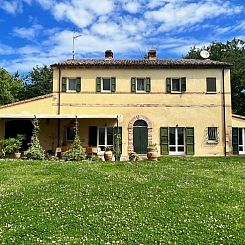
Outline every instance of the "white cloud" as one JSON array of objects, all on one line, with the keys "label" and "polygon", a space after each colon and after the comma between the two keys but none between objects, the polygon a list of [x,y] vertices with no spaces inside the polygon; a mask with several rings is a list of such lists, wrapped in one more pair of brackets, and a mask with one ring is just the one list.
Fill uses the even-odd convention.
[{"label": "white cloud", "polygon": [[11,47],[7,45],[3,44],[0,43],[0,55],[6,55],[13,54],[14,53],[14,49]]},{"label": "white cloud", "polygon": [[20,27],[22,28],[15,27],[13,31],[14,35],[25,39],[31,39],[29,40],[36,38],[36,37],[42,29],[43,28],[42,26],[38,24],[36,24],[32,25],[30,28]]},{"label": "white cloud", "polygon": [[11,0],[13,1],[0,0],[0,8],[1,8],[5,11],[10,14],[14,14],[21,13],[23,10],[23,3],[25,3],[30,4],[32,0]]},{"label": "white cloud", "polygon": [[140,6],[141,7],[139,2],[135,1],[131,1],[126,3],[125,2],[124,9],[130,13],[136,13],[140,10]]}]

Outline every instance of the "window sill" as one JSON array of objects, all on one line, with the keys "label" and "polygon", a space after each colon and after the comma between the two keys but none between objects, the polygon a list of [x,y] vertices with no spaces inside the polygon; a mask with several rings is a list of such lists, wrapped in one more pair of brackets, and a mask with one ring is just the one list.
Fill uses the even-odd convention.
[{"label": "window sill", "polygon": [[215,92],[206,92],[206,94],[217,94],[216,90]]},{"label": "window sill", "polygon": [[146,91],[136,91],[136,93],[146,93]]},{"label": "window sill", "polygon": [[179,91],[171,91],[171,94],[181,94],[183,92]]},{"label": "window sill", "polygon": [[207,144],[218,144],[218,141],[216,140],[209,140],[208,139]]}]

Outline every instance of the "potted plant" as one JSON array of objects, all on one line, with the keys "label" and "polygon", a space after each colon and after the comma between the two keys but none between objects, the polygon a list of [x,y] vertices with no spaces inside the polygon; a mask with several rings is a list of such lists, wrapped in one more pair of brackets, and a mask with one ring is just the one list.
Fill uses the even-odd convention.
[{"label": "potted plant", "polygon": [[147,156],[148,160],[151,160],[156,161],[158,157],[158,152],[156,144],[152,144],[148,146],[147,149]]},{"label": "potted plant", "polygon": [[19,151],[21,147],[22,143],[25,138],[25,136],[20,134],[18,134],[16,138],[12,138],[4,139],[0,140],[0,142],[2,146],[2,152],[5,158],[6,155],[10,155],[14,153],[16,158],[20,158],[21,157],[21,153]]},{"label": "potted plant", "polygon": [[105,161],[111,161],[113,156],[112,148],[107,146],[105,149],[104,156]]}]

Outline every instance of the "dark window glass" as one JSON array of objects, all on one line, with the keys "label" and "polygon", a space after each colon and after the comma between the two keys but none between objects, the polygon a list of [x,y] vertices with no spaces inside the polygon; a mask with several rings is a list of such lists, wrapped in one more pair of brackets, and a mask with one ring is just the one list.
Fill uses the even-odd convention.
[{"label": "dark window glass", "polygon": [[217,127],[208,127],[208,140],[215,141],[217,140]]},{"label": "dark window glass", "polygon": [[175,128],[170,128],[169,130],[170,144],[171,145],[175,145]]},{"label": "dark window glass", "polygon": [[242,128],[239,128],[239,145],[242,145],[243,144],[242,139]]},{"label": "dark window glass", "polygon": [[113,129],[114,128],[111,127],[107,128],[107,145],[113,145]]},{"label": "dark window glass", "polygon": [[68,90],[72,90],[70,91],[76,90],[76,79],[69,79],[68,86]]},{"label": "dark window glass", "polygon": [[74,127],[71,127],[67,128],[67,140],[70,141],[74,140],[75,136],[75,128]]},{"label": "dark window glass", "polygon": [[178,145],[184,145],[184,129],[182,128],[178,128]]},{"label": "dark window glass", "polygon": [[99,128],[99,145],[105,145],[105,128]]},{"label": "dark window glass", "polygon": [[184,147],[178,147],[178,151],[183,152],[184,151]]},{"label": "dark window glass", "polygon": [[180,91],[180,79],[178,78],[172,78],[172,91]]},{"label": "dark window glass", "polygon": [[103,81],[102,86],[103,86],[102,90],[105,91],[110,91],[111,89],[111,80],[108,78],[104,78]]},{"label": "dark window glass", "polygon": [[207,92],[216,92],[216,78],[208,78],[206,79],[207,87]]},{"label": "dark window glass", "polygon": [[133,126],[142,126],[147,127],[147,123],[143,120],[137,120],[134,124]]},{"label": "dark window glass", "polygon": [[145,79],[141,78],[137,78],[137,91],[145,91]]},{"label": "dark window glass", "polygon": [[176,151],[176,147],[172,147],[172,146],[168,149],[171,151]]}]

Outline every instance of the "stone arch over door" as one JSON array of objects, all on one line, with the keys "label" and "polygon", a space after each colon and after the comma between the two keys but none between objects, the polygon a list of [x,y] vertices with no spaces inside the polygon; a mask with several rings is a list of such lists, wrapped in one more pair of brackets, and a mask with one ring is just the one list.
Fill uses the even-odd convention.
[{"label": "stone arch over door", "polygon": [[147,123],[148,131],[148,143],[149,145],[152,144],[152,124],[149,118],[146,117],[141,115],[138,115],[131,119],[128,125],[128,153],[130,153],[134,151],[133,138],[133,127],[134,123],[138,120],[143,120]]}]

